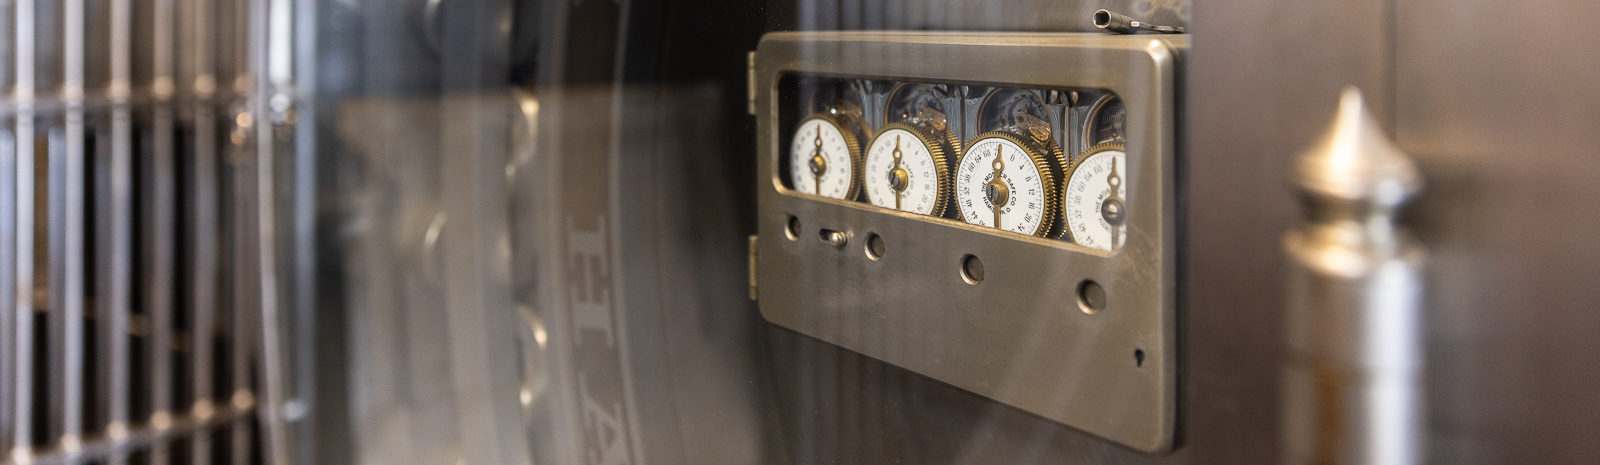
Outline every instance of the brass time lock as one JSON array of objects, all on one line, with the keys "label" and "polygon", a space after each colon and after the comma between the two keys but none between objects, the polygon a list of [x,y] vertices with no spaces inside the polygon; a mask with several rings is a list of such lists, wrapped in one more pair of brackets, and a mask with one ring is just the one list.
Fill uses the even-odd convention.
[{"label": "brass time lock", "polygon": [[1188,37],[1029,33],[810,32],[768,34],[751,59],[751,107],[758,120],[759,239],[752,244],[752,292],[768,322],[874,357],[1049,419],[1149,452],[1171,448],[1176,398],[1176,73]]}]

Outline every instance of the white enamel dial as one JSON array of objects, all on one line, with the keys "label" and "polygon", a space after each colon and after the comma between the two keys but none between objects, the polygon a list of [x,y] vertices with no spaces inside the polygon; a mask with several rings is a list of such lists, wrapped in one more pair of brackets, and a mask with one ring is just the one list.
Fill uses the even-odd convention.
[{"label": "white enamel dial", "polygon": [[1017,140],[1003,135],[981,135],[965,152],[958,165],[954,188],[956,200],[963,219],[969,223],[1025,234],[1042,236],[1048,234],[1054,218],[1054,183],[1044,154],[1031,147],[1027,148]]},{"label": "white enamel dial", "polygon": [[858,147],[852,134],[845,132],[831,117],[813,116],[802,121],[795,131],[790,150],[790,177],[792,187],[800,192],[838,199],[849,199],[854,197],[856,189],[856,166],[859,160]]},{"label": "white enamel dial", "polygon": [[1106,144],[1082,158],[1069,174],[1063,198],[1066,224],[1070,238],[1078,244],[1102,250],[1115,251],[1126,241],[1126,189],[1127,171],[1125,151],[1118,145]]},{"label": "white enamel dial", "polygon": [[863,184],[869,201],[876,206],[927,215],[942,215],[945,206],[944,198],[949,189],[945,175],[943,148],[937,145],[932,145],[920,135],[900,125],[890,125],[874,138],[866,153]]}]

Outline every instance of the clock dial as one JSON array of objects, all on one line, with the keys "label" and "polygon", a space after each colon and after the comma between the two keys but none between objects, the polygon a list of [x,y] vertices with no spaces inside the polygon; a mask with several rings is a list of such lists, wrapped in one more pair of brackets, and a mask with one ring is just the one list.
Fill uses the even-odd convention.
[{"label": "clock dial", "polygon": [[962,217],[968,223],[1036,236],[1048,236],[1052,229],[1057,202],[1052,164],[1052,154],[1026,139],[1005,133],[989,133],[980,136],[967,148],[958,165],[954,183],[955,199]]},{"label": "clock dial", "polygon": [[876,206],[938,217],[943,214],[949,194],[948,170],[944,154],[949,147],[912,126],[901,123],[887,125],[870,143],[866,156],[863,184],[869,201]]},{"label": "clock dial", "polygon": [[1109,251],[1117,250],[1125,242],[1127,233],[1125,224],[1127,219],[1126,190],[1127,170],[1125,149],[1121,144],[1101,144],[1091,149],[1070,171],[1063,195],[1065,220],[1068,237],[1078,244],[1097,249]]},{"label": "clock dial", "polygon": [[854,199],[858,190],[857,175],[860,170],[860,154],[856,136],[835,118],[824,113],[806,118],[800,123],[795,131],[790,150],[790,175],[791,187],[799,192],[839,199]]}]

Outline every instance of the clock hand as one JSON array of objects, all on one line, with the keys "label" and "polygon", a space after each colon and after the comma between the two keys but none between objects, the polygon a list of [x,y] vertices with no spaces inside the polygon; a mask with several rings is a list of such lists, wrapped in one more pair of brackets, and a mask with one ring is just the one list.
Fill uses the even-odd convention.
[{"label": "clock hand", "polygon": [[1116,158],[1113,157],[1111,171],[1106,179],[1109,186],[1109,195],[1103,202],[1101,208],[1102,217],[1110,227],[1111,241],[1110,247],[1113,251],[1120,247],[1121,226],[1126,222],[1125,204],[1119,193],[1122,182],[1121,176],[1118,171]]},{"label": "clock hand", "polygon": [[894,193],[895,210],[902,210],[902,196],[907,186],[907,173],[900,167],[903,156],[900,146],[900,137],[897,133],[895,141],[895,146],[892,152],[893,161],[893,165],[888,175],[890,186]]},{"label": "clock hand", "polygon": [[1002,213],[1002,207],[1009,201],[1009,187],[1002,178],[1003,171],[1005,167],[1003,159],[1003,145],[996,144],[996,160],[991,164],[994,171],[993,177],[986,187],[986,194],[991,203],[994,217],[994,228],[1003,229],[1001,225]]},{"label": "clock hand", "polygon": [[814,141],[814,151],[809,163],[809,167],[814,177],[814,194],[821,195],[821,179],[826,167],[826,160],[822,153],[822,146],[823,142],[820,134],[821,130],[820,126],[816,129]]}]

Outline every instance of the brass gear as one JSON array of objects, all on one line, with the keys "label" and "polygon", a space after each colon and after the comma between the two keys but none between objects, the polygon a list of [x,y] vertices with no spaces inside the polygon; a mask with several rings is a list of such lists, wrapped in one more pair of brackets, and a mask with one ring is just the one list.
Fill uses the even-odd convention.
[{"label": "brass gear", "polygon": [[[1041,175],[1045,203],[1039,228],[1030,235],[1039,237],[1052,238],[1058,222],[1056,212],[1061,207],[1060,193],[1055,185],[1055,180],[1066,161],[1059,147],[1042,145],[1031,137],[1021,136],[1006,131],[993,131],[978,135],[966,144],[960,159],[964,161],[974,148],[985,139],[996,138],[1004,139],[1022,147]],[[966,212],[960,210],[960,205],[957,201],[958,218],[965,222]]]},{"label": "brass gear", "polygon": [[[857,200],[860,190],[860,178],[863,168],[863,159],[857,126],[847,118],[823,112],[817,112],[803,119],[795,126],[797,130],[808,122],[814,120],[819,120],[832,125],[839,130],[846,146],[851,164],[851,170],[847,195],[840,200],[853,201]],[[790,163],[792,163],[794,154],[790,153]],[[790,166],[791,171],[800,167]],[[822,197],[820,194],[810,194]]]},{"label": "brass gear", "polygon": [[[949,138],[939,138],[934,136],[927,130],[917,126],[905,123],[892,123],[882,127],[867,146],[869,150],[876,144],[877,140],[890,130],[897,129],[904,130],[913,134],[927,148],[934,162],[938,184],[935,205],[929,216],[943,217],[953,195],[952,183],[953,176],[948,157],[944,156],[947,150],[955,154],[956,146],[951,146]],[[869,191],[867,191],[868,202],[872,204]],[[866,174],[862,173],[863,185]]]}]

